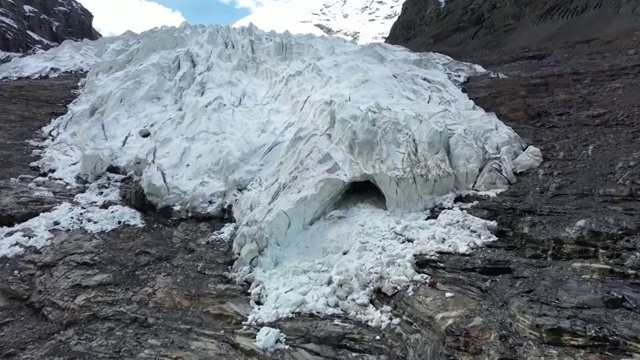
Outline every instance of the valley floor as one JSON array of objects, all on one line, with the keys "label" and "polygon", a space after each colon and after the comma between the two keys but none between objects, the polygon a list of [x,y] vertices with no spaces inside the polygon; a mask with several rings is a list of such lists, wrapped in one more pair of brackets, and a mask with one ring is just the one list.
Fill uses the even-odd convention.
[{"label": "valley floor", "polygon": [[[398,331],[382,331],[344,319],[295,318],[270,325],[285,332],[289,348],[269,355],[252,344],[258,329],[241,325],[250,309],[246,287],[230,282],[224,274],[232,260],[228,243],[208,241],[212,232],[222,224],[208,221],[171,222],[147,212],[145,228],[127,227],[101,234],[74,232],[57,234],[52,245],[10,259],[0,258],[0,357],[20,359],[81,358],[241,359],[250,358],[311,359],[525,359],[615,359],[640,357],[640,222],[640,107],[637,96],[640,91],[640,57],[625,43],[612,39],[574,45],[554,51],[517,52],[510,58],[486,53],[471,59],[509,78],[475,77],[465,85],[467,93],[481,107],[494,112],[529,143],[541,148],[545,161],[539,169],[518,178],[518,182],[495,199],[482,199],[470,212],[500,222],[500,240],[470,256],[443,254],[437,259],[417,259],[418,268],[438,280],[437,286],[419,288],[411,295],[377,296],[376,306],[389,305],[401,320]],[[38,175],[27,167],[32,158],[25,141],[37,137],[36,131],[53,117],[61,114],[72,97],[79,77],[65,76],[55,79],[0,82],[0,136],[3,143],[0,160],[0,226],[27,220],[71,197],[74,191],[45,184],[55,196],[44,197],[27,187],[30,177],[17,182],[8,180],[19,175]],[[125,202],[136,205],[139,194],[133,186],[125,192]]]}]

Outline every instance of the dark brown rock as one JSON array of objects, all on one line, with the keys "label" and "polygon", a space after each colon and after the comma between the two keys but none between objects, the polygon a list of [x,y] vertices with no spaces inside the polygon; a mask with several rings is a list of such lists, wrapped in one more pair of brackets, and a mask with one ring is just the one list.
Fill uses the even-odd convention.
[{"label": "dark brown rock", "polygon": [[[438,51],[457,57],[473,57],[472,53],[498,49],[513,50],[547,44],[558,46],[564,42],[589,42],[599,38],[637,27],[640,23],[640,1],[636,0],[476,0],[447,0],[445,6],[441,7],[439,0],[407,0],[404,4],[400,16],[392,28],[386,42],[392,44],[401,45],[415,51]],[[507,55],[516,58],[534,60],[546,57],[547,52],[538,50]],[[621,50],[627,56],[629,49],[634,49],[635,43]]]},{"label": "dark brown rock", "polygon": [[600,1],[583,0],[509,1],[450,0],[442,10],[437,0],[427,2],[408,0],[387,41],[418,51],[438,51],[485,66],[488,70],[506,75],[501,77],[481,76],[471,78],[463,87],[471,99],[486,110],[493,112],[526,140],[542,150],[544,161],[540,168],[521,175],[516,183],[496,198],[478,199],[479,203],[470,210],[474,215],[498,221],[500,240],[467,257],[451,255],[418,259],[418,265],[438,280],[438,288],[463,297],[476,298],[477,304],[466,309],[466,315],[446,329],[442,342],[446,353],[453,358],[491,358],[616,359],[637,357],[640,352],[638,335],[640,327],[638,272],[640,263],[640,236],[638,230],[640,214],[640,169],[637,164],[640,153],[640,108],[637,103],[640,79],[640,64],[632,54],[640,38],[640,0]]},{"label": "dark brown rock", "polygon": [[79,40],[86,39],[95,40],[101,36],[92,26],[93,15],[75,0],[0,0],[0,51],[15,53],[24,53],[39,49],[48,49],[61,43],[66,40]]},{"label": "dark brown rock", "polygon": [[53,119],[66,113],[68,104],[78,95],[74,93],[83,75],[79,74],[46,80],[46,86],[42,86],[43,82],[36,80],[6,81],[0,83],[0,145],[0,169],[0,180],[7,180],[24,175],[37,176],[38,172],[29,168],[29,164],[38,159],[33,153],[34,148],[28,141],[42,139],[41,128]]}]

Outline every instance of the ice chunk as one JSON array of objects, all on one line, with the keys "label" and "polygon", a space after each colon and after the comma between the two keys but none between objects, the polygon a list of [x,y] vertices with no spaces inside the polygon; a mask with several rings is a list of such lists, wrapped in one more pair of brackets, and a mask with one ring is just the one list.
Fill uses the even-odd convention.
[{"label": "ice chunk", "polygon": [[[14,57],[10,62],[0,65],[0,79],[54,77],[67,72],[85,72],[90,70],[99,63],[118,56],[127,51],[136,39],[135,34],[126,34],[117,38],[109,37],[102,38],[96,41],[85,40],[78,42],[71,40],[66,40],[58,47],[31,55],[23,57]],[[0,52],[1,61],[4,53]]]},{"label": "ice chunk", "polygon": [[526,171],[530,169],[536,168],[542,163],[543,159],[541,151],[536,147],[532,146],[528,146],[526,150],[515,159],[513,161],[512,165],[514,173],[518,174]]},{"label": "ice chunk", "polygon": [[286,336],[280,330],[266,326],[261,328],[256,337],[255,344],[260,348],[264,350],[269,352],[280,349],[286,348],[285,342]]},{"label": "ice chunk", "polygon": [[377,288],[392,296],[397,291],[410,289],[413,284],[425,281],[428,277],[417,272],[413,267],[414,257],[419,254],[433,255],[439,252],[467,253],[495,239],[489,229],[496,224],[476,218],[458,209],[444,210],[437,219],[426,220],[421,214],[395,215],[370,203],[354,203],[344,207],[344,216],[336,217],[331,213],[297,235],[270,245],[257,260],[257,265],[252,274],[252,299],[261,305],[254,307],[248,319],[249,323],[267,323],[299,313],[312,313],[318,315],[343,315],[377,326],[386,327],[392,320],[389,313],[373,307],[369,300]]}]

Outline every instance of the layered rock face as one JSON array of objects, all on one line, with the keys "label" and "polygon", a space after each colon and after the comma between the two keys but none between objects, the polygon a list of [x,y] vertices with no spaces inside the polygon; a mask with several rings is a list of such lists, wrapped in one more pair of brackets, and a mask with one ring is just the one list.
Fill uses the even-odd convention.
[{"label": "layered rock face", "polygon": [[444,253],[438,260],[418,261],[424,271],[440,280],[440,286],[449,288],[456,298],[480,299],[476,307],[466,305],[457,309],[465,313],[464,317],[453,319],[444,327],[444,352],[456,358],[620,359],[637,357],[640,352],[640,313],[639,308],[640,240],[638,219],[640,214],[640,174],[637,160],[640,155],[640,110],[637,99],[640,76],[640,1],[591,1],[449,0],[442,9],[439,1],[408,0],[386,41],[418,51],[436,51],[479,64],[504,76],[497,77],[481,76],[471,77],[463,87],[476,104],[496,115],[530,143],[541,148],[544,160],[540,168],[520,177],[518,182],[494,199],[482,200],[470,210],[474,215],[498,221],[500,240],[466,258]]},{"label": "layered rock face", "polygon": [[92,26],[93,15],[75,0],[0,0],[0,52],[23,53],[38,49],[48,49],[68,39],[75,40],[87,39],[94,40],[101,36]]},{"label": "layered rock face", "polygon": [[436,51],[462,56],[466,53],[490,49],[513,49],[547,43],[557,44],[566,41],[576,41],[592,39],[612,34],[640,25],[640,1],[634,0],[528,0],[524,1],[502,0],[449,0],[444,7],[439,0],[407,0],[403,6],[402,13],[392,28],[386,42],[392,44],[403,45],[415,51]]}]

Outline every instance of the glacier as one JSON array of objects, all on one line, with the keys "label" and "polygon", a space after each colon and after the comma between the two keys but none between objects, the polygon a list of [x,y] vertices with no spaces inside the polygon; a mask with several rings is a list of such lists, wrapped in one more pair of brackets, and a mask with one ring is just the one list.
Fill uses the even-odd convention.
[{"label": "glacier", "polygon": [[[415,254],[443,251],[468,252],[495,238],[490,231],[494,223],[475,218],[452,205],[435,219],[427,219],[429,209],[463,192],[503,189],[515,180],[514,174],[538,166],[542,155],[496,117],[475,105],[458,87],[470,75],[486,72],[483,68],[434,53],[412,53],[403,48],[384,44],[358,45],[340,38],[265,32],[252,25],[240,28],[184,24],[179,27],[164,27],[142,33],[81,43],[64,43],[60,47],[0,66],[0,78],[34,77],[90,69],[79,97],[70,105],[68,113],[56,119],[43,129],[46,136],[42,158],[35,163],[65,182],[74,183],[78,174],[91,182],[101,178],[111,165],[137,176],[149,200],[159,206],[171,206],[180,215],[214,214],[231,205],[237,225],[232,228],[233,250],[237,258],[231,273],[236,279],[253,282],[250,291],[254,308],[248,322],[265,323],[302,312],[346,315],[381,327],[392,323],[388,309],[375,309],[368,300],[376,288],[390,294],[427,279],[412,268]],[[378,201],[365,194],[362,200],[348,192],[368,183]]]}]

